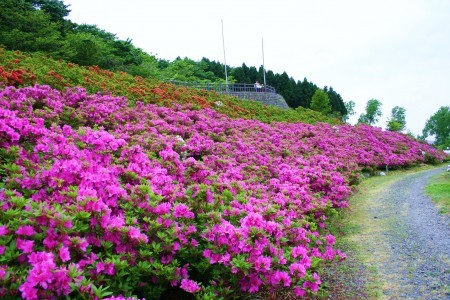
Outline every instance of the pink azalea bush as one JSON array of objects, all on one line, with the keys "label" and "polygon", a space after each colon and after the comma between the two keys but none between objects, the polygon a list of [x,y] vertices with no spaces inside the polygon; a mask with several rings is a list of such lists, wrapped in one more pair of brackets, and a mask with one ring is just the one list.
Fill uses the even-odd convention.
[{"label": "pink azalea bush", "polygon": [[227,297],[290,286],[298,297],[318,290],[321,281],[316,269],[321,261],[345,258],[344,254],[333,248],[335,238],[324,231],[324,222],[333,209],[347,206],[346,199],[363,168],[411,165],[425,160],[423,153],[438,160],[443,158],[443,154],[406,136],[367,126],[340,126],[279,123],[267,124],[250,120],[233,120],[212,110],[191,110],[187,107],[166,108],[139,103],[129,108],[126,99],[107,95],[88,95],[83,89],[73,88],[61,93],[47,86],[20,88],[6,87],[0,94],[0,297],[17,296],[27,299],[50,299],[66,296],[105,299],[157,298],[168,287],[177,287],[200,298]]}]

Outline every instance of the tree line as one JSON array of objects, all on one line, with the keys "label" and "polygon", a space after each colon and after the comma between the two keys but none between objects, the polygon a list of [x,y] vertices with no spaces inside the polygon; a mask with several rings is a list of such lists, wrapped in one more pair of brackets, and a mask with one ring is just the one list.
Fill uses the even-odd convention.
[{"label": "tree line", "polygon": [[[154,77],[161,80],[171,80],[209,82],[225,82],[224,75],[225,66],[221,63],[204,58],[199,61],[179,57],[172,61],[161,59],[134,46],[131,39],[121,40],[113,34],[101,29],[94,25],[78,24],[66,19],[70,12],[69,6],[58,0],[1,0],[0,5],[0,45],[10,50],[18,50],[28,52],[43,52],[55,59],[63,59],[84,66],[96,65],[102,68],[117,71],[121,71],[144,77]],[[305,78],[301,81],[291,77],[285,72],[280,74],[267,70],[266,75],[266,83],[276,89],[285,99],[291,108],[303,107],[310,108],[313,95],[319,87]],[[263,82],[263,68],[249,67],[243,62],[242,66],[235,67],[227,66],[229,74],[229,82],[246,83],[252,84],[257,81]],[[346,106],[341,96],[331,87],[326,86],[322,89],[328,96],[333,116],[341,117],[347,114]]]},{"label": "tree line", "polygon": [[[437,148],[449,150],[450,146],[450,106],[442,106],[431,117],[427,119],[424,129],[422,130],[422,134],[414,138],[424,140],[432,135],[435,138],[433,143]],[[376,99],[370,99],[367,103],[364,112],[358,117],[358,124],[362,123],[373,126],[377,123],[382,114],[381,108],[382,106],[382,102]],[[403,132],[406,128],[406,109],[402,107],[396,106],[391,110],[391,114],[387,121],[386,128],[390,131]],[[348,115],[354,114],[354,102],[350,101],[348,108]],[[412,133],[408,132],[408,134],[414,137]]]}]

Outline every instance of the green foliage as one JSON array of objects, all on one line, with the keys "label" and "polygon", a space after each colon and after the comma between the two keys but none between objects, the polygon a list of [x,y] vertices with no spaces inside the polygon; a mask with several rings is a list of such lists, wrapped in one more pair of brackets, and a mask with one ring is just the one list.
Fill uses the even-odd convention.
[{"label": "green foliage", "polygon": [[331,111],[340,116],[347,114],[347,108],[342,98],[338,93],[334,91],[332,87],[329,87],[329,89],[326,85],[323,90],[327,93],[330,103],[331,107]]},{"label": "green foliage", "polygon": [[319,112],[325,115],[331,112],[331,107],[328,95],[323,91],[319,89],[317,89],[312,98],[310,108],[315,111]]},{"label": "green foliage", "polygon": [[0,3],[0,45],[3,45],[9,49],[27,51],[42,51],[57,56],[62,45],[62,40],[58,24],[51,21],[51,16],[44,11],[35,9],[32,4],[25,1],[9,0],[2,0]]},{"label": "green foliage", "polygon": [[162,73],[164,78],[172,80],[194,82],[202,82],[204,81],[209,82],[213,82],[217,80],[217,78],[213,72],[208,70],[207,61],[196,62],[191,59],[187,58],[182,59],[178,56]]},{"label": "green foliage", "polygon": [[68,8],[69,5],[64,5],[63,1],[55,0],[25,0],[25,2],[30,3],[34,6],[33,7],[43,11],[49,15],[50,15],[51,20],[55,22],[60,21],[70,13],[70,11]]},{"label": "green foliage", "polygon": [[441,213],[445,214],[450,215],[450,172],[441,172],[430,179],[429,183],[426,187],[426,191],[428,195],[430,195],[433,200],[437,205]]},{"label": "green foliage", "polygon": [[444,106],[439,108],[439,110],[428,119],[423,130],[423,139],[431,135],[435,135],[435,140],[434,144],[443,149],[450,146],[450,106]]},{"label": "green foliage", "polygon": [[358,118],[358,123],[363,123],[369,125],[374,125],[378,122],[378,118],[382,116],[382,113],[381,108],[382,104],[379,100],[375,99],[369,99],[366,105],[366,112],[360,115],[359,120]]},{"label": "green foliage", "polygon": [[15,168],[16,165],[14,164],[19,155],[19,147],[15,146],[14,146],[7,149],[1,148],[0,151],[0,188],[5,188],[6,184],[4,181],[4,177],[5,178],[13,173],[19,173],[19,169]]},{"label": "green foliage", "polygon": [[87,66],[96,64],[101,58],[101,51],[102,41],[98,38],[91,34],[87,33],[82,33],[74,34],[72,33],[67,36],[67,44],[65,45],[68,50],[64,53],[66,53],[65,58],[73,62],[78,64]]},{"label": "green foliage", "polygon": [[355,103],[355,102],[351,100],[348,102],[346,102],[344,103],[347,113],[342,116],[342,120],[343,122],[347,122],[352,115],[356,114],[355,109],[354,111]]},{"label": "green foliage", "polygon": [[402,131],[405,129],[406,125],[405,115],[406,111],[404,107],[395,106],[392,110],[391,112],[391,116],[387,123],[387,127],[389,131]]},{"label": "green foliage", "polygon": [[387,122],[387,129],[390,131],[402,131],[404,129],[404,125],[403,125],[399,122],[395,120],[391,119]]},{"label": "green foliage", "polygon": [[230,70],[230,74],[235,78],[237,82],[242,83],[253,83],[257,81],[263,82],[263,78],[260,78],[257,71],[255,67],[247,67],[245,63],[243,63],[241,67],[233,68]]}]

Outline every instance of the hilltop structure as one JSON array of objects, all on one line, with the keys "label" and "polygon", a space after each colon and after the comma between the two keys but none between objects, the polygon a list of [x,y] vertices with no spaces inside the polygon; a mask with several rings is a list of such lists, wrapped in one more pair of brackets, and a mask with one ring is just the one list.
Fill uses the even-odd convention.
[{"label": "hilltop structure", "polygon": [[265,105],[273,105],[285,109],[290,109],[285,99],[280,94],[276,93],[275,88],[268,86],[264,86],[261,88],[256,88],[253,84],[239,83],[226,84],[218,83],[204,83],[192,82],[174,81],[170,81],[170,83],[181,86],[184,86],[192,88],[209,90],[213,90],[219,93],[234,96],[240,98],[240,99],[253,100],[257,101]]}]

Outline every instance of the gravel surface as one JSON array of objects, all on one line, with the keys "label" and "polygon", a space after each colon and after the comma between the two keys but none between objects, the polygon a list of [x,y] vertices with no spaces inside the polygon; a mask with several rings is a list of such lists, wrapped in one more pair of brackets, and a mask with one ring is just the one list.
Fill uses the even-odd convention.
[{"label": "gravel surface", "polygon": [[366,234],[361,242],[365,244],[364,248],[369,259],[369,265],[377,270],[383,287],[383,298],[388,299],[450,299],[450,222],[449,217],[439,214],[429,197],[425,195],[424,189],[430,177],[440,172],[445,172],[445,168],[439,168],[408,175],[390,185],[370,200],[370,204],[367,208],[368,223],[371,227],[370,234]]}]

